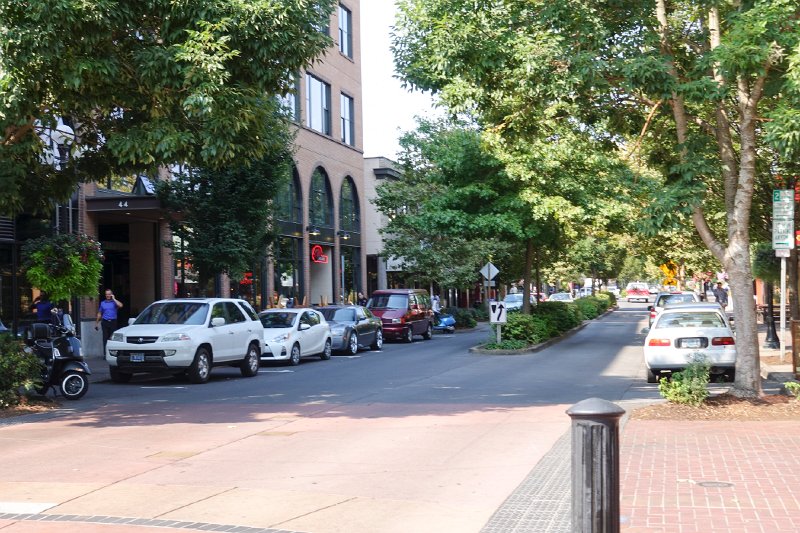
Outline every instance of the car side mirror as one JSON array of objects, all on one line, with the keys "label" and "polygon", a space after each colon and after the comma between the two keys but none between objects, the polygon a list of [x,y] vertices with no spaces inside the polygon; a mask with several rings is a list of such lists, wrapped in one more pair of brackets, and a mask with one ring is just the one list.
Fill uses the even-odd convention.
[{"label": "car side mirror", "polygon": [[648,306],[647,309],[648,311],[652,311],[654,308],[654,306]]},{"label": "car side mirror", "polygon": [[133,325],[135,323],[136,319],[137,318],[129,318],[128,321],[128,325]]},{"label": "car side mirror", "polygon": [[648,334],[650,331],[650,327],[646,327],[641,330],[642,335],[643,334]]},{"label": "car side mirror", "polygon": [[309,324],[305,323],[301,323],[298,328],[299,331],[304,331],[310,329],[311,327]]},{"label": "car side mirror", "polygon": [[225,325],[225,319],[221,317],[216,317],[211,319],[211,326],[213,327],[217,327]]}]

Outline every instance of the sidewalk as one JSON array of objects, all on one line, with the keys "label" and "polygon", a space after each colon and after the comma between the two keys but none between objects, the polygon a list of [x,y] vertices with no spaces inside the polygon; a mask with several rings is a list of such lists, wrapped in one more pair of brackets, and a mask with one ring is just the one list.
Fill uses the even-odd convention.
[{"label": "sidewalk", "polygon": [[[621,531],[631,533],[775,533],[800,530],[800,421],[741,422],[737,421],[672,421],[632,420],[625,418],[621,428],[620,461],[620,495]],[[497,511],[483,529],[481,533],[571,533],[571,441],[567,431]],[[762,364],[763,388],[769,394],[779,393],[783,382],[793,379],[791,362],[784,364]],[[628,412],[643,405],[643,401],[617,402]],[[780,357],[780,350],[761,349],[761,357]],[[759,346],[763,347],[766,334],[766,327],[759,324]],[[791,361],[791,346],[787,346],[787,360]]]}]

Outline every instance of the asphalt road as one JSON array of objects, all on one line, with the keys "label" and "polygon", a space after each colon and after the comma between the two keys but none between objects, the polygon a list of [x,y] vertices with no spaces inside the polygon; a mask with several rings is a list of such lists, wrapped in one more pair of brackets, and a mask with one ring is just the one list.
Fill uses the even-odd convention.
[{"label": "asphalt road", "polygon": [[[534,354],[495,356],[471,354],[467,349],[489,338],[485,327],[472,332],[437,336],[429,342],[418,337],[413,344],[388,344],[379,352],[364,351],[353,357],[335,356],[329,361],[306,359],[298,367],[264,366],[256,378],[242,378],[234,368],[214,368],[210,383],[196,386],[175,378],[136,378],[130,384],[93,383],[88,395],[55,417],[0,428],[0,456],[5,458],[0,481],[0,511],[22,501],[36,512],[171,520],[314,532],[478,531],[570,425],[564,409],[590,396],[616,401],[658,397],[654,385],[645,384],[640,330],[646,323],[645,304],[621,304],[621,309],[593,322],[557,344]],[[80,461],[59,461],[79,451]]]}]

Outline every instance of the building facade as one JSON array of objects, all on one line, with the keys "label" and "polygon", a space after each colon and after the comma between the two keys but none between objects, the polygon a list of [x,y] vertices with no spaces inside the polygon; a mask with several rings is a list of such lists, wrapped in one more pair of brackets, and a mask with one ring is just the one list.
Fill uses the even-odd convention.
[{"label": "building facade", "polygon": [[[260,308],[281,305],[319,304],[345,301],[366,290],[366,253],[363,241],[364,172],[363,159],[360,18],[360,0],[342,0],[331,17],[330,27],[320,30],[330,32],[335,44],[317,61],[298,76],[295,92],[283,98],[292,111],[297,130],[291,187],[279,194],[280,213],[277,228],[279,236],[276,244],[243,280],[218,279],[216,291],[247,298]],[[173,238],[169,228],[169,214],[162,209],[150,183],[144,178],[116,178],[105,183],[81,184],[68,205],[58,207],[53,218],[43,220],[22,216],[12,219],[0,218],[0,319],[9,327],[19,327],[30,320],[30,304],[39,291],[28,285],[19,270],[22,244],[26,239],[57,231],[84,232],[100,241],[105,255],[104,271],[98,297],[109,287],[124,304],[120,319],[121,325],[155,299],[197,294],[198,290],[190,275],[190,264],[182,257],[180,243],[168,247]],[[73,315],[87,323],[93,321],[98,298],[87,298],[73,303]],[[91,337],[91,328],[83,328]]]}]

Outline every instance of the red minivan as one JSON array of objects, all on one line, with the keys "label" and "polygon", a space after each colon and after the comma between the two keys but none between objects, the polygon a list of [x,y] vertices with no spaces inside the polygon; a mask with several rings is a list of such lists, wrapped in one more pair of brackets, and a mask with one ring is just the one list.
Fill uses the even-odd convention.
[{"label": "red minivan", "polygon": [[384,338],[395,339],[411,343],[414,335],[422,335],[424,339],[428,340],[432,339],[434,317],[428,292],[423,289],[386,289],[373,292],[367,304],[367,308],[382,321]]}]

